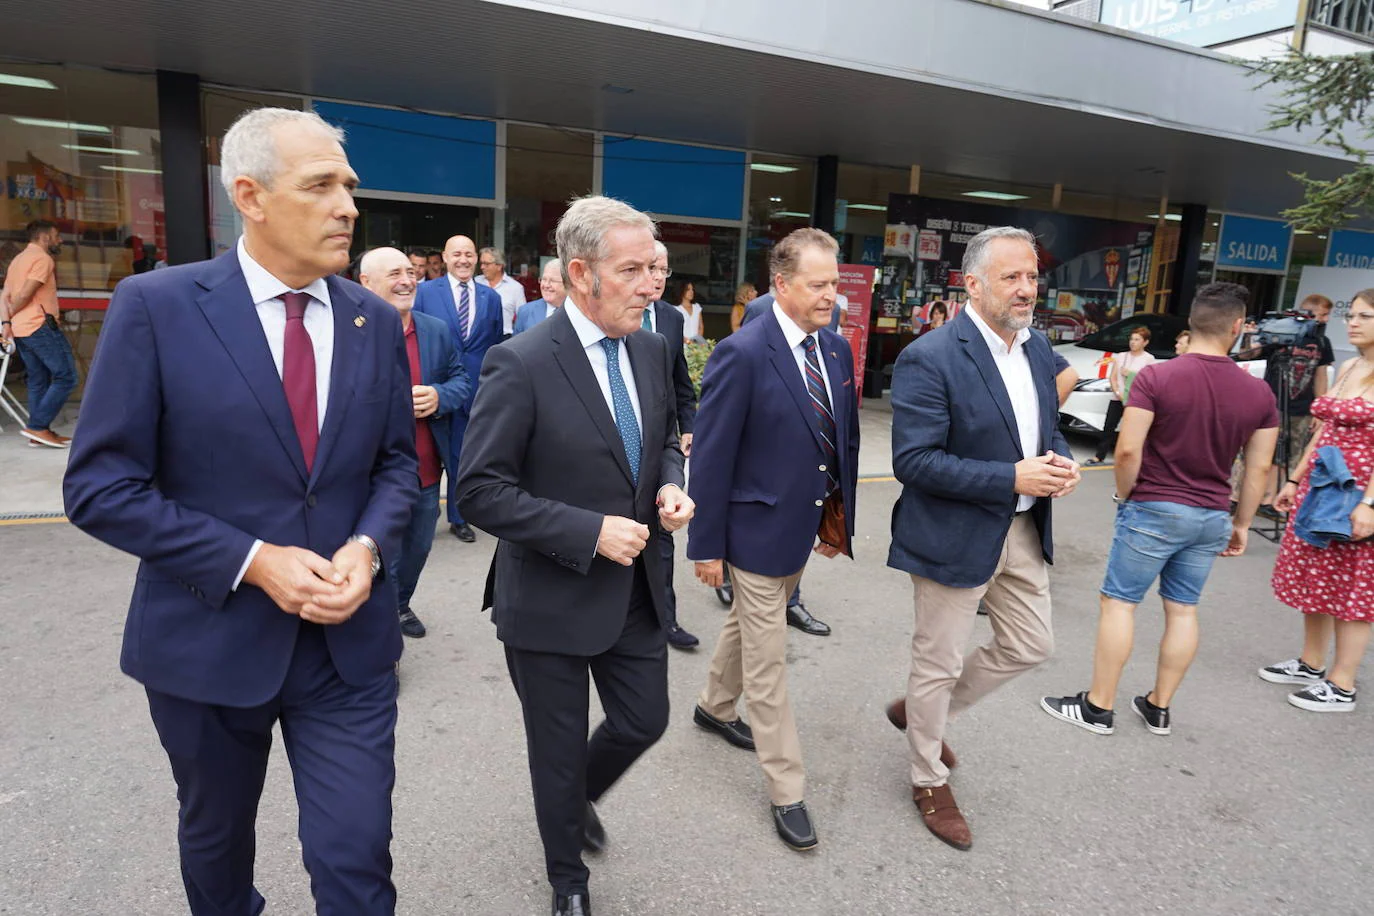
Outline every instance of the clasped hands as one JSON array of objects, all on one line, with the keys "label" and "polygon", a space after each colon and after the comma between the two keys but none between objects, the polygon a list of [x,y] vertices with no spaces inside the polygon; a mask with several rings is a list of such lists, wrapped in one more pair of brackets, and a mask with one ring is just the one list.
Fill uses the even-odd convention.
[{"label": "clasped hands", "polygon": [[1014,492],[1020,495],[1057,498],[1065,496],[1072,492],[1081,480],[1081,472],[1078,464],[1070,458],[1049,451],[1045,455],[1024,459],[1016,463]]},{"label": "clasped hands", "polygon": [[[622,566],[631,566],[636,558],[647,546],[650,536],[649,528],[628,517],[604,516],[596,547],[596,553]],[[680,487],[671,484],[661,489],[657,501],[660,526],[666,531],[673,532],[685,526],[694,514],[695,504]]]},{"label": "clasped hands", "polygon": [[261,588],[282,611],[313,623],[336,625],[346,622],[370,596],[372,581],[372,553],[365,544],[351,541],[346,543],[328,560],[308,549],[264,544],[259,549],[243,578],[243,582]]}]

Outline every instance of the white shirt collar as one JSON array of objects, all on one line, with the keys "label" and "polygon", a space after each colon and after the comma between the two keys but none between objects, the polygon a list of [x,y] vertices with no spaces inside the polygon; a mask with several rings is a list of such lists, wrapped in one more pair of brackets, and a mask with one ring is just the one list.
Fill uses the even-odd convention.
[{"label": "white shirt collar", "polygon": [[243,237],[240,236],[237,246],[237,257],[252,299],[255,305],[281,297],[284,293],[297,291],[306,293],[327,308],[332,306],[327,284],[323,278],[319,278],[300,290],[294,290],[275,277],[251,257],[247,252]]},{"label": "white shirt collar", "polygon": [[445,276],[448,280],[451,287],[455,291],[464,285],[471,284],[473,285],[473,290],[475,293],[475,277],[471,278],[467,281],[461,281],[456,278],[450,273],[446,273]]},{"label": "white shirt collar", "polygon": [[772,304],[772,310],[780,325],[789,349],[794,349],[801,344],[805,338],[817,336],[813,334],[808,334],[795,323],[781,308],[775,300]]},{"label": "white shirt collar", "polygon": [[563,307],[570,320],[582,346],[585,350],[608,336],[603,331],[581,312],[572,299],[568,296]]},{"label": "white shirt collar", "polygon": [[965,309],[983,336],[987,344],[994,355],[1008,355],[1024,344],[1031,336],[1029,328],[1022,329],[1016,332],[1012,345],[1008,347],[1004,339],[987,323],[973,306],[966,304]]}]

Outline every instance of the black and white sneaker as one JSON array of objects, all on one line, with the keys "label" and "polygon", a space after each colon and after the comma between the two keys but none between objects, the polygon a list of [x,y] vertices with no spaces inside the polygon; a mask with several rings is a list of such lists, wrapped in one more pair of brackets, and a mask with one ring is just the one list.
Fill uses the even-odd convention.
[{"label": "black and white sneaker", "polygon": [[1070,697],[1044,697],[1041,701],[1041,708],[1054,717],[1087,730],[1096,734],[1109,735],[1114,732],[1114,713],[1110,710],[1095,712],[1089,709],[1085,691]]},{"label": "black and white sneaker", "polygon": [[1271,683],[1305,685],[1315,684],[1325,679],[1326,669],[1314,669],[1305,664],[1300,658],[1294,658],[1261,668],[1258,672],[1259,677],[1266,681]]},{"label": "black and white sneaker", "polygon": [[1165,707],[1158,707],[1151,703],[1146,696],[1136,696],[1132,702],[1132,708],[1142,720],[1149,731],[1158,735],[1169,735],[1171,731],[1171,719],[1169,709]]},{"label": "black and white sneaker", "polygon": [[1323,680],[1301,691],[1289,695],[1288,702],[1295,707],[1314,712],[1348,712],[1354,710],[1356,703],[1356,691],[1346,692],[1328,680]]}]

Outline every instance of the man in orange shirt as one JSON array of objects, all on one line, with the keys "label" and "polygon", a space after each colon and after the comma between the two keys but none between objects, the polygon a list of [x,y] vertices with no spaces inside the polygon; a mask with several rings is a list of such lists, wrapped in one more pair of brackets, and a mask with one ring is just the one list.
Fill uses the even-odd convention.
[{"label": "man in orange shirt", "polygon": [[73,353],[58,324],[59,310],[57,291],[55,256],[60,253],[62,242],[59,230],[53,222],[41,219],[30,222],[26,228],[30,243],[11,263],[6,274],[0,304],[0,333],[14,340],[27,370],[29,398],[29,425],[21,430],[21,434],[36,444],[56,448],[67,448],[71,439],[54,433],[49,427],[78,382]]}]

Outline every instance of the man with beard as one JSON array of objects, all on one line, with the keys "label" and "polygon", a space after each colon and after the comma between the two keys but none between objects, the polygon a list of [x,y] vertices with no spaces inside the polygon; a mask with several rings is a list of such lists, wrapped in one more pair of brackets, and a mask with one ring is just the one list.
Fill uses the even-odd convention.
[{"label": "man with beard", "polygon": [[55,448],[67,448],[71,439],[56,433],[50,428],[78,381],[72,349],[60,329],[55,257],[61,252],[62,240],[57,224],[47,220],[34,220],[27,225],[28,245],[11,262],[5,276],[4,296],[0,297],[0,335],[14,340],[27,371],[29,423],[20,432],[30,443]]},{"label": "man with beard", "polygon": [[[900,354],[893,377],[893,467],[904,488],[893,514],[889,565],[912,575],[916,609],[907,696],[888,706],[888,720],[907,732],[912,763],[913,797],[928,828],[940,839],[958,849],[970,849],[973,837],[946,781],[956,758],[943,740],[948,722],[999,686],[1049,657],[1053,646],[1047,566],[1052,560],[1050,500],[1071,493],[1081,476],[1058,427],[1054,361],[1047,338],[1030,327],[1037,298],[1038,262],[1034,236],[1018,227],[995,227],[978,234],[968,243],[962,264],[970,300],[945,330],[919,338]],[[963,656],[982,600],[995,632],[992,641]]]}]

